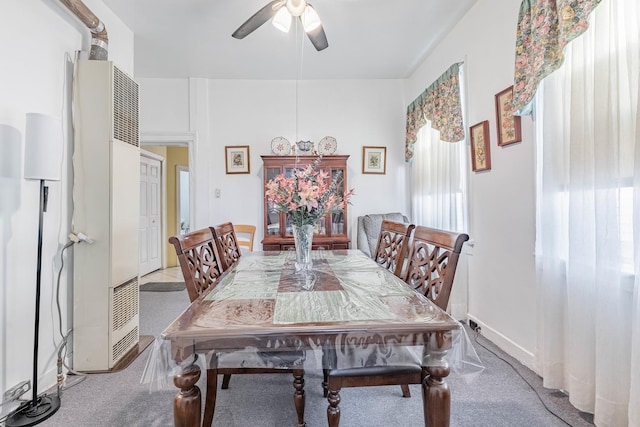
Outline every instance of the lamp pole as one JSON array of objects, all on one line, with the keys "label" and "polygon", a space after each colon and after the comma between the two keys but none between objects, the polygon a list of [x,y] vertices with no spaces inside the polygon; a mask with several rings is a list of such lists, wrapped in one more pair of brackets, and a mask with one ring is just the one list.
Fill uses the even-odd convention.
[{"label": "lamp pole", "polygon": [[32,390],[32,400],[20,407],[6,419],[6,427],[26,427],[35,425],[40,423],[52,416],[60,408],[60,399],[57,394],[49,395],[44,394],[38,397],[38,356],[39,334],[40,308],[41,280],[42,251],[43,231],[43,215],[46,211],[48,195],[48,188],[45,184],[45,180],[41,178],[40,183],[39,218],[37,254],[36,285],[34,339],[33,353]]},{"label": "lamp pole", "polygon": [[38,389],[37,385],[38,377],[38,356],[39,334],[40,308],[41,282],[42,251],[43,229],[43,215],[46,210],[46,203],[48,194],[48,188],[45,184],[45,180],[40,180],[39,218],[38,238],[37,249],[36,291],[34,337],[33,360],[33,372],[32,376],[33,380],[32,397],[31,406],[37,406],[37,393]]}]

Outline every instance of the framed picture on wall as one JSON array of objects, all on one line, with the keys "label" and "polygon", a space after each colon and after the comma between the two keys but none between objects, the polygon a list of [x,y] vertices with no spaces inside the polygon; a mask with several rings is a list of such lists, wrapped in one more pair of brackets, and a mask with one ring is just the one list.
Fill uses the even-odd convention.
[{"label": "framed picture on wall", "polygon": [[513,115],[513,86],[511,86],[495,95],[496,118],[496,122],[498,141],[498,146],[503,146],[522,141],[521,140],[521,117]]},{"label": "framed picture on wall", "polygon": [[363,150],[362,171],[363,174],[386,174],[386,147],[363,146]]},{"label": "framed picture on wall", "polygon": [[250,152],[248,144],[247,146],[225,146],[226,170],[226,174],[246,174],[250,173]]},{"label": "framed picture on wall", "polygon": [[470,134],[471,140],[470,144],[471,150],[471,155],[472,169],[474,172],[487,170],[491,169],[490,149],[489,138],[489,122],[486,120],[470,127]]}]

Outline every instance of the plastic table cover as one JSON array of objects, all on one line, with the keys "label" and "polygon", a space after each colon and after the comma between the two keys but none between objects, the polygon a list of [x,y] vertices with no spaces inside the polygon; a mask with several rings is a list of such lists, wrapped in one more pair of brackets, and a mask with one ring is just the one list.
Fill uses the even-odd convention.
[{"label": "plastic table cover", "polygon": [[151,384],[152,389],[165,388],[171,385],[171,378],[182,369],[195,361],[203,369],[213,362],[220,367],[302,367],[310,369],[417,364],[424,366],[446,366],[470,382],[484,369],[462,325],[428,299],[358,250],[322,251],[312,251],[313,267],[310,272],[294,272],[295,252],[252,252],[242,256],[236,265],[226,272],[215,287],[192,303],[155,341],[143,374],[142,382]]}]

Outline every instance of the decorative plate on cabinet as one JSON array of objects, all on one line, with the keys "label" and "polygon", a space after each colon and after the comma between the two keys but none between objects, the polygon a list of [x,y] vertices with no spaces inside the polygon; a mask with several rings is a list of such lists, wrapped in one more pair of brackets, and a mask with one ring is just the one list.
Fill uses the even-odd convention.
[{"label": "decorative plate on cabinet", "polygon": [[291,150],[291,145],[289,141],[283,137],[275,137],[271,142],[271,148],[273,153],[277,155],[286,155],[290,154]]},{"label": "decorative plate on cabinet", "polygon": [[330,155],[335,153],[337,149],[337,142],[335,138],[330,136],[326,136],[322,138],[318,144],[318,153],[321,155]]}]

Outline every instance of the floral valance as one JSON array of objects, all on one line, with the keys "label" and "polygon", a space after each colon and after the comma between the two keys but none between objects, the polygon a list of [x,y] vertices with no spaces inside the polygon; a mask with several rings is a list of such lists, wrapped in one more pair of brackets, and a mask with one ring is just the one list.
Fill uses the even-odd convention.
[{"label": "floral valance", "polygon": [[465,135],[463,124],[460,91],[459,74],[461,63],[456,63],[447,70],[408,106],[407,111],[405,154],[405,159],[408,163],[413,158],[413,147],[416,141],[418,131],[429,120],[433,129],[440,131],[442,141],[455,142],[464,139]]},{"label": "floral valance", "polygon": [[583,33],[588,27],[588,17],[601,0],[523,0],[521,4],[516,35],[516,51],[514,85],[514,110],[519,114],[528,114],[530,109],[526,108],[534,97],[539,82],[561,66],[563,59],[563,49],[571,41]]}]

